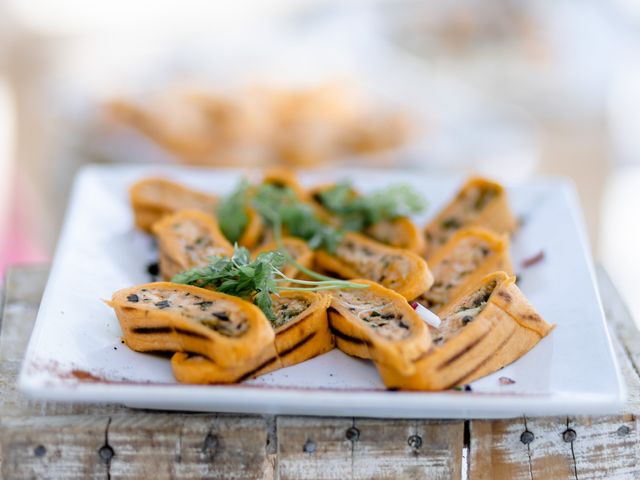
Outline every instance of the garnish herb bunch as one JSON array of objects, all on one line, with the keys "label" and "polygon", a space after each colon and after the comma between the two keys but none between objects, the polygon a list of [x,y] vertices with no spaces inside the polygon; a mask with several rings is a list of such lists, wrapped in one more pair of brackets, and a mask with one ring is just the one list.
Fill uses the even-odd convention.
[{"label": "garnish herb bunch", "polygon": [[352,231],[360,231],[382,220],[392,220],[402,217],[423,212],[425,201],[420,194],[407,185],[394,185],[363,195],[356,195],[352,186],[348,183],[340,183],[318,193],[317,197],[320,202],[328,211],[337,216],[341,220],[342,228]]},{"label": "garnish herb bunch", "polygon": [[207,266],[195,268],[179,274],[172,279],[173,282],[207,288],[252,301],[261,309],[270,321],[275,322],[276,318],[273,312],[271,294],[278,294],[283,291],[317,291],[341,288],[366,288],[366,285],[334,279],[327,277],[323,280],[308,281],[289,278],[280,270],[287,261],[288,254],[278,251],[265,252],[258,255],[255,260],[251,260],[249,252],[246,248],[235,245],[233,256],[228,257],[216,256],[210,258],[210,262]]},{"label": "garnish herb bunch", "polygon": [[388,220],[421,212],[425,204],[424,199],[411,188],[405,185],[395,185],[364,195],[355,195],[352,187],[347,183],[341,183],[318,194],[318,199],[326,209],[340,219],[340,228],[329,225],[320,219],[311,205],[300,200],[292,190],[286,187],[264,184],[253,187],[244,179],[232,193],[223,199],[217,209],[218,221],[223,232],[230,241],[235,242],[240,238],[248,223],[247,208],[254,207],[272,229],[278,223],[287,234],[305,240],[312,249],[323,249],[333,253],[346,231],[360,231],[382,220]]}]

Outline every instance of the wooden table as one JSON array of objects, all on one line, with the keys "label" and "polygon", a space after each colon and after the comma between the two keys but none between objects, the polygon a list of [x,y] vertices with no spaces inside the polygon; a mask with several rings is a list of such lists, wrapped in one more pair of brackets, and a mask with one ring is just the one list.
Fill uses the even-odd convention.
[{"label": "wooden table", "polygon": [[640,335],[606,274],[600,269],[599,280],[614,345],[627,384],[629,399],[623,413],[606,417],[572,417],[522,418],[503,420],[385,420],[361,418],[337,418],[177,413],[135,410],[115,405],[81,405],[29,401],[16,391],[15,380],[36,314],[47,274],[46,267],[12,269],[7,278],[0,336],[0,479],[158,479],[171,478],[200,479],[401,479],[408,478],[531,479],[640,478],[640,441],[636,416],[640,409]]}]

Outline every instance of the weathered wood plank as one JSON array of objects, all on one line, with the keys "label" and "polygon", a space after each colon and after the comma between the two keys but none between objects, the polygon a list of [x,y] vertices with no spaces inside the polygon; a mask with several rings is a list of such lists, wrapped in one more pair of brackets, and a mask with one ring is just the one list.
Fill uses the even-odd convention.
[{"label": "weathered wood plank", "polygon": [[278,440],[277,450],[278,462],[277,466],[278,478],[282,480],[305,479],[348,479],[353,478],[352,470],[353,446],[352,441],[347,438],[347,430],[353,426],[353,420],[349,418],[304,418],[283,416],[277,418],[276,425]]},{"label": "weathered wood plank", "polygon": [[268,457],[266,419],[256,416],[225,416],[148,413],[114,417],[105,434],[106,440],[114,453],[110,463],[110,473],[115,478],[242,479],[273,478],[273,466]]},{"label": "weathered wood plank", "polygon": [[2,435],[0,435],[0,457],[3,461],[0,467],[0,478],[16,480],[40,478],[63,479],[106,479],[108,470],[107,464],[102,461],[98,453],[104,442],[104,432],[109,417],[103,417],[97,416],[77,416],[34,418],[24,417],[3,419]]},{"label": "weathered wood plank", "polygon": [[580,417],[572,420],[569,427],[577,433],[573,445],[577,478],[628,479],[636,479],[640,477],[640,447],[638,431],[638,423],[634,415],[610,417]]},{"label": "weathered wood plank", "polygon": [[280,479],[387,479],[410,478],[418,479],[461,478],[461,472],[464,425],[462,421],[441,422],[413,420],[336,419],[281,417],[277,420],[278,442],[278,471]]},{"label": "weathered wood plank", "polygon": [[80,415],[38,418],[7,419],[4,423],[3,435],[0,441],[0,455],[5,459],[1,467],[1,479],[52,478],[79,479],[92,478],[121,478],[134,479],[147,478],[160,479],[169,478],[192,479],[273,479],[274,466],[267,454],[267,432],[264,418],[255,416],[229,416],[171,414],[134,412],[130,414],[111,417],[96,415]]},{"label": "weathered wood plank", "polygon": [[359,433],[359,438],[353,442],[354,479],[392,479],[405,478],[420,479],[424,478],[435,479],[461,478],[462,452],[464,441],[464,421],[445,421],[441,422],[414,420],[402,420],[396,421],[373,419],[355,419],[354,426]]}]

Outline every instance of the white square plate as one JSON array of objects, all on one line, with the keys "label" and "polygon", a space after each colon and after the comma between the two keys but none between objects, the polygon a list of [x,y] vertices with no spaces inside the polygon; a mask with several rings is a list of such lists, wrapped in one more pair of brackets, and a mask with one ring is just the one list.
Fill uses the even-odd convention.
[{"label": "white square plate", "polygon": [[[513,240],[512,253],[515,268],[522,278],[520,287],[546,320],[557,323],[557,328],[524,357],[499,372],[472,383],[472,391],[418,392],[387,392],[370,362],[353,359],[336,350],[311,360],[238,385],[218,386],[177,385],[167,359],[133,352],[121,343],[121,331],[113,311],[102,302],[118,289],[149,281],[146,266],[157,257],[151,238],[134,229],[126,190],[137,179],[151,175],[163,175],[197,188],[223,194],[231,190],[243,172],[228,170],[202,170],[179,167],[123,166],[89,166],[79,174],[70,203],[68,215],[19,380],[20,388],[32,397],[61,401],[114,402],[136,407],[206,411],[346,416],[471,418],[527,415],[605,413],[616,411],[622,404],[624,393],[602,311],[584,231],[573,187],[562,179],[539,179],[509,189],[512,210],[527,219]],[[402,181],[422,192],[430,203],[428,212],[417,220],[422,224],[450,198],[464,179],[411,171],[325,170],[301,175],[306,184],[349,178],[363,191]],[[521,268],[522,260],[543,251],[545,260],[527,268]],[[504,386],[498,379],[503,376],[516,381]]]}]

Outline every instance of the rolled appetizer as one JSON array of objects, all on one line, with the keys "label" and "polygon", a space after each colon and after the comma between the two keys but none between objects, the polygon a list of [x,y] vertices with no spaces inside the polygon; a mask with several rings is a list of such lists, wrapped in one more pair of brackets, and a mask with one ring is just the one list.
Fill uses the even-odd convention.
[{"label": "rolled appetizer", "polygon": [[433,277],[426,262],[418,255],[410,251],[387,246],[356,233],[351,232],[344,235],[334,254],[321,250],[317,251],[315,255],[316,267],[323,271],[346,279],[363,278],[379,283],[385,287],[393,290],[407,299],[412,300],[430,288],[433,283]]},{"label": "rolled appetizer", "polygon": [[195,210],[183,210],[164,218],[153,226],[153,231],[157,238],[160,258],[159,265],[162,278],[169,281],[177,274],[196,267],[207,265],[209,257],[223,255],[232,255],[233,247],[224,236],[220,230],[215,217]]},{"label": "rolled appetizer", "polygon": [[[307,268],[312,268],[314,259],[314,251],[309,247],[305,241],[294,237],[283,237],[283,243],[286,251],[297,263]],[[287,263],[281,271],[289,278],[297,278],[299,273],[298,268],[293,263]],[[279,249],[275,241],[272,241],[251,252],[254,258],[261,253]]]},{"label": "rolled appetizer", "polygon": [[270,168],[265,171],[262,183],[265,184],[269,184],[279,188],[287,188],[293,191],[297,198],[303,201],[307,200],[307,192],[305,189],[300,183],[294,172],[290,170],[282,168]]},{"label": "rolled appetizer", "polygon": [[416,299],[420,303],[437,314],[463,291],[490,273],[497,271],[503,271],[513,274],[509,251],[509,241],[507,235],[499,236],[489,230],[481,228],[465,228],[456,232],[447,242],[429,261],[430,268],[434,278],[434,282],[430,289]]},{"label": "rolled appetizer", "polygon": [[132,287],[115,292],[109,304],[115,311],[124,335],[123,339],[130,348],[136,351],[190,352],[202,355],[221,367],[233,368],[243,365],[249,369],[257,367],[262,359],[259,354],[270,347],[275,357],[273,328],[261,310],[251,303],[236,297],[196,287],[165,282],[157,282]]},{"label": "rolled appetizer", "polygon": [[246,211],[247,219],[247,224],[237,242],[240,245],[250,249],[265,242],[265,237],[266,235],[264,221],[258,212],[253,207],[247,207]]},{"label": "rolled appetizer", "polygon": [[172,359],[172,367],[176,378],[183,383],[213,384],[220,383],[238,382],[302,362],[329,351],[334,347],[333,338],[329,330],[327,318],[327,309],[331,301],[330,296],[311,292],[284,292],[278,296],[272,297],[276,320],[272,323],[275,333],[274,343],[277,357],[272,359],[260,357],[265,361],[257,368],[240,365],[236,367],[225,369],[201,356],[182,353],[175,354]]},{"label": "rolled appetizer", "polygon": [[213,214],[219,200],[217,196],[193,190],[183,185],[161,178],[148,178],[139,181],[132,185],[129,192],[136,226],[148,233],[152,233],[152,226],[165,216],[184,209],[191,209]]},{"label": "rolled appetizer", "polygon": [[[387,245],[412,251],[419,254],[424,253],[425,243],[424,236],[418,227],[409,217],[401,216],[395,218],[383,218],[368,225],[367,218],[359,219],[356,230],[361,230],[364,235]],[[321,218],[333,226],[341,226],[341,223],[346,223],[349,228],[350,214],[344,211],[340,212],[335,210],[328,198],[332,198],[332,192],[337,189],[346,187],[333,184],[323,184],[309,190],[308,197]],[[349,188],[348,192],[341,192],[345,197],[344,204],[345,210],[349,210],[350,202],[361,196],[355,189]],[[353,211],[352,213],[360,217],[364,212]]]},{"label": "rolled appetizer", "polygon": [[335,337],[336,346],[347,354],[361,358],[371,359],[378,365],[382,365],[394,371],[402,371],[404,375],[414,375],[416,362],[430,350],[431,340],[427,325],[402,296],[374,282],[366,280],[355,280],[359,283],[366,283],[370,287],[366,289],[350,290],[346,289],[333,291],[329,319],[331,330]]},{"label": "rolled appetizer", "polygon": [[425,227],[426,251],[426,257],[429,261],[447,242],[455,232],[465,227],[480,226],[493,231],[498,234],[509,234],[516,230],[517,222],[510,210],[505,189],[498,183],[482,178],[472,178],[466,182],[450,203]]},{"label": "rolled appetizer", "polygon": [[386,365],[378,365],[378,369],[386,386],[392,388],[420,390],[443,390],[465,384],[499,369],[515,361],[527,352],[555,327],[542,319],[515,284],[515,278],[503,272],[495,272],[485,277],[441,312],[441,323],[438,328],[430,327],[433,346],[429,353],[416,361],[414,373],[408,376]]}]

